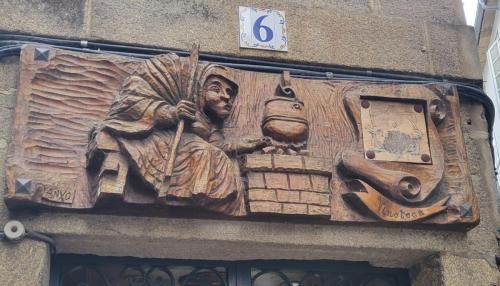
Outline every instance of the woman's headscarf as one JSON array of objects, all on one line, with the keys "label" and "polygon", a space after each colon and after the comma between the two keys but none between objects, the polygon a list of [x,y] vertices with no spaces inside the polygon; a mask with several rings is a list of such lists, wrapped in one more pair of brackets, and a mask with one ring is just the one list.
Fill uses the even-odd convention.
[{"label": "woman's headscarf", "polygon": [[199,96],[206,80],[211,76],[219,76],[225,78],[237,91],[237,85],[234,80],[230,69],[216,64],[198,62],[198,52],[196,48],[190,57],[180,57],[174,54],[166,54],[146,60],[135,73],[126,79],[116,100],[112,105],[108,116],[104,121],[105,127],[117,133],[134,135],[148,133],[154,128],[154,115],[157,109],[165,105],[175,106],[181,100],[188,100],[196,103],[199,109]]}]

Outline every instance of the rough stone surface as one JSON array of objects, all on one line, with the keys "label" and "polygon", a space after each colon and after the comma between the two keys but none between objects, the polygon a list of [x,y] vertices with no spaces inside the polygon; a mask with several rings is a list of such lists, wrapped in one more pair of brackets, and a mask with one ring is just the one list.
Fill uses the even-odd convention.
[{"label": "rough stone surface", "polygon": [[495,285],[499,285],[500,274],[495,266],[490,265],[488,262],[482,259],[473,259],[446,254],[439,255],[432,255],[411,267],[410,272],[411,285],[416,286],[445,286],[468,285],[483,285],[488,286]]},{"label": "rough stone surface", "polygon": [[[210,0],[206,1],[116,0],[81,0],[21,1],[7,0],[0,3],[4,16],[0,18],[0,28],[6,31],[97,40],[104,40],[188,50],[194,42],[200,43],[204,52],[237,56],[252,57],[304,63],[316,63],[372,69],[381,69],[479,79],[481,75],[475,46],[472,28],[465,26],[460,0],[424,1],[372,0],[340,1],[281,1],[277,0],[231,1]],[[282,10],[286,12],[290,40],[288,53],[243,49],[239,48],[238,36],[239,26],[237,8],[241,5]]]},{"label": "rough stone surface", "polygon": [[47,35],[54,36],[77,37],[84,37],[85,4],[86,0],[4,0],[0,2],[0,10],[3,14],[0,18],[0,29],[5,31]]},{"label": "rough stone surface", "polygon": [[424,21],[436,23],[447,23],[465,25],[465,18],[461,2],[454,0],[417,0],[419,1],[411,0],[379,0],[382,14],[387,16],[396,17],[418,19]]},{"label": "rough stone surface", "polygon": [[430,255],[410,268],[410,278],[412,286],[442,286],[443,284],[442,274],[443,270],[440,259],[439,255]]},{"label": "rough stone surface", "polygon": [[13,243],[11,242],[0,242],[0,285],[17,286],[49,286],[50,260],[49,248],[45,243],[31,240],[24,240],[22,241]]},{"label": "rough stone surface", "polygon": [[[145,1],[93,0],[91,7],[91,21],[90,38],[167,47],[188,50],[194,42],[200,43],[202,51],[229,55],[262,58],[284,61],[328,64],[373,69],[382,69],[453,76],[480,79],[481,73],[475,65],[471,67],[464,65],[460,62],[460,56],[468,57],[473,54],[476,61],[477,57],[475,48],[461,46],[464,41],[474,42],[474,33],[456,33],[465,28],[463,17],[458,8],[460,4],[459,0],[434,1],[426,0],[426,5],[417,5],[417,1],[406,1],[397,5],[392,1],[373,0],[369,1],[280,1],[276,0],[246,1],[173,1],[165,5],[164,1]],[[282,10],[286,12],[290,42],[288,53],[243,49],[239,48],[238,36],[239,26],[237,8],[241,5]],[[439,45],[434,45],[430,51],[428,46],[430,37],[427,26],[433,23],[451,24],[437,31],[432,35],[442,39]],[[440,56],[451,50],[459,56],[446,56],[446,62],[440,61]]]},{"label": "rough stone surface", "polygon": [[[5,163],[8,153],[8,149],[4,146],[10,144],[13,121],[14,116],[15,96],[19,75],[19,60],[15,57],[9,57],[0,60],[0,121],[2,124],[0,130],[0,189],[5,191]],[[3,201],[0,205],[0,225],[7,221],[9,214]]]},{"label": "rough stone surface", "polygon": [[487,130],[487,123],[484,113],[484,108],[479,104],[470,102],[466,100],[461,100],[461,108],[462,128],[464,132],[464,137],[466,145],[468,159],[472,177],[473,187],[480,206],[481,223],[466,234],[466,240],[468,243],[468,247],[462,251],[453,253],[464,257],[481,258],[487,261],[492,265],[494,264],[494,255],[498,250],[498,243],[496,237],[496,229],[500,224],[500,217],[496,207],[497,195],[495,177],[493,167],[493,163]]},{"label": "rough stone surface", "polygon": [[18,83],[19,79],[19,61],[18,57],[13,56],[11,57],[7,57],[0,60],[0,89],[7,90],[17,88]]},{"label": "rough stone surface", "polygon": [[447,286],[462,285],[497,285],[500,281],[500,275],[497,268],[495,266],[489,265],[487,261],[480,259],[471,259],[450,255],[444,255],[441,257],[443,285]]},{"label": "rough stone surface", "polygon": [[428,32],[428,38],[429,42],[427,46],[430,59],[432,71],[437,74],[447,74],[452,75],[458,71],[462,71],[464,77],[468,77],[473,78],[480,75],[476,74],[481,68],[474,40],[474,30],[470,27],[461,25],[441,24],[430,24],[425,27]]}]

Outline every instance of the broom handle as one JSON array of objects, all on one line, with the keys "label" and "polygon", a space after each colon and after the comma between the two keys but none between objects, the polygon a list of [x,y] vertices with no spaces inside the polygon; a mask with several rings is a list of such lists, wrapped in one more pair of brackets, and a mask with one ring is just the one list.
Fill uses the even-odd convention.
[{"label": "broom handle", "polygon": [[179,121],[176,133],[172,144],[172,148],[171,151],[167,165],[166,172],[166,177],[167,179],[171,177],[172,176],[175,158],[177,153],[177,149],[181,138],[181,136],[184,130],[185,123],[183,119]]}]

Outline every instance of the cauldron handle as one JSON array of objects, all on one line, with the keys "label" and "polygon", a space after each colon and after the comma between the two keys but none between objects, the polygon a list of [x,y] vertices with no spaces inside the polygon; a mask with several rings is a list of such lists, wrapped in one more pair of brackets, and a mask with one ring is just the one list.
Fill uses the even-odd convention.
[{"label": "cauldron handle", "polygon": [[290,72],[288,71],[283,71],[282,77],[278,87],[278,96],[288,97],[292,98],[296,98],[295,92],[292,87],[291,82]]}]

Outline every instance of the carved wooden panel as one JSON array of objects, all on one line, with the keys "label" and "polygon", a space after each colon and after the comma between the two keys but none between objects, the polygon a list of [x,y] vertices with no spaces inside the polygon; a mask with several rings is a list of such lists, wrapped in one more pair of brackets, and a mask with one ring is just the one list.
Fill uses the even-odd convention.
[{"label": "carved wooden panel", "polygon": [[[321,221],[437,225],[468,229],[479,222],[479,212],[472,188],[460,123],[458,96],[455,89],[437,85],[393,84],[332,80],[311,80],[294,78],[287,74],[268,74],[232,69],[219,65],[198,61],[196,47],[189,58],[168,54],[144,61],[116,56],[75,53],[47,47],[26,46],[21,53],[21,74],[13,138],[8,161],[6,201],[11,208],[28,206],[50,206],[69,210],[82,209],[92,212],[143,215],[209,216],[226,215],[252,219],[269,219],[310,217],[310,222]],[[48,59],[35,56],[43,52]]]}]

